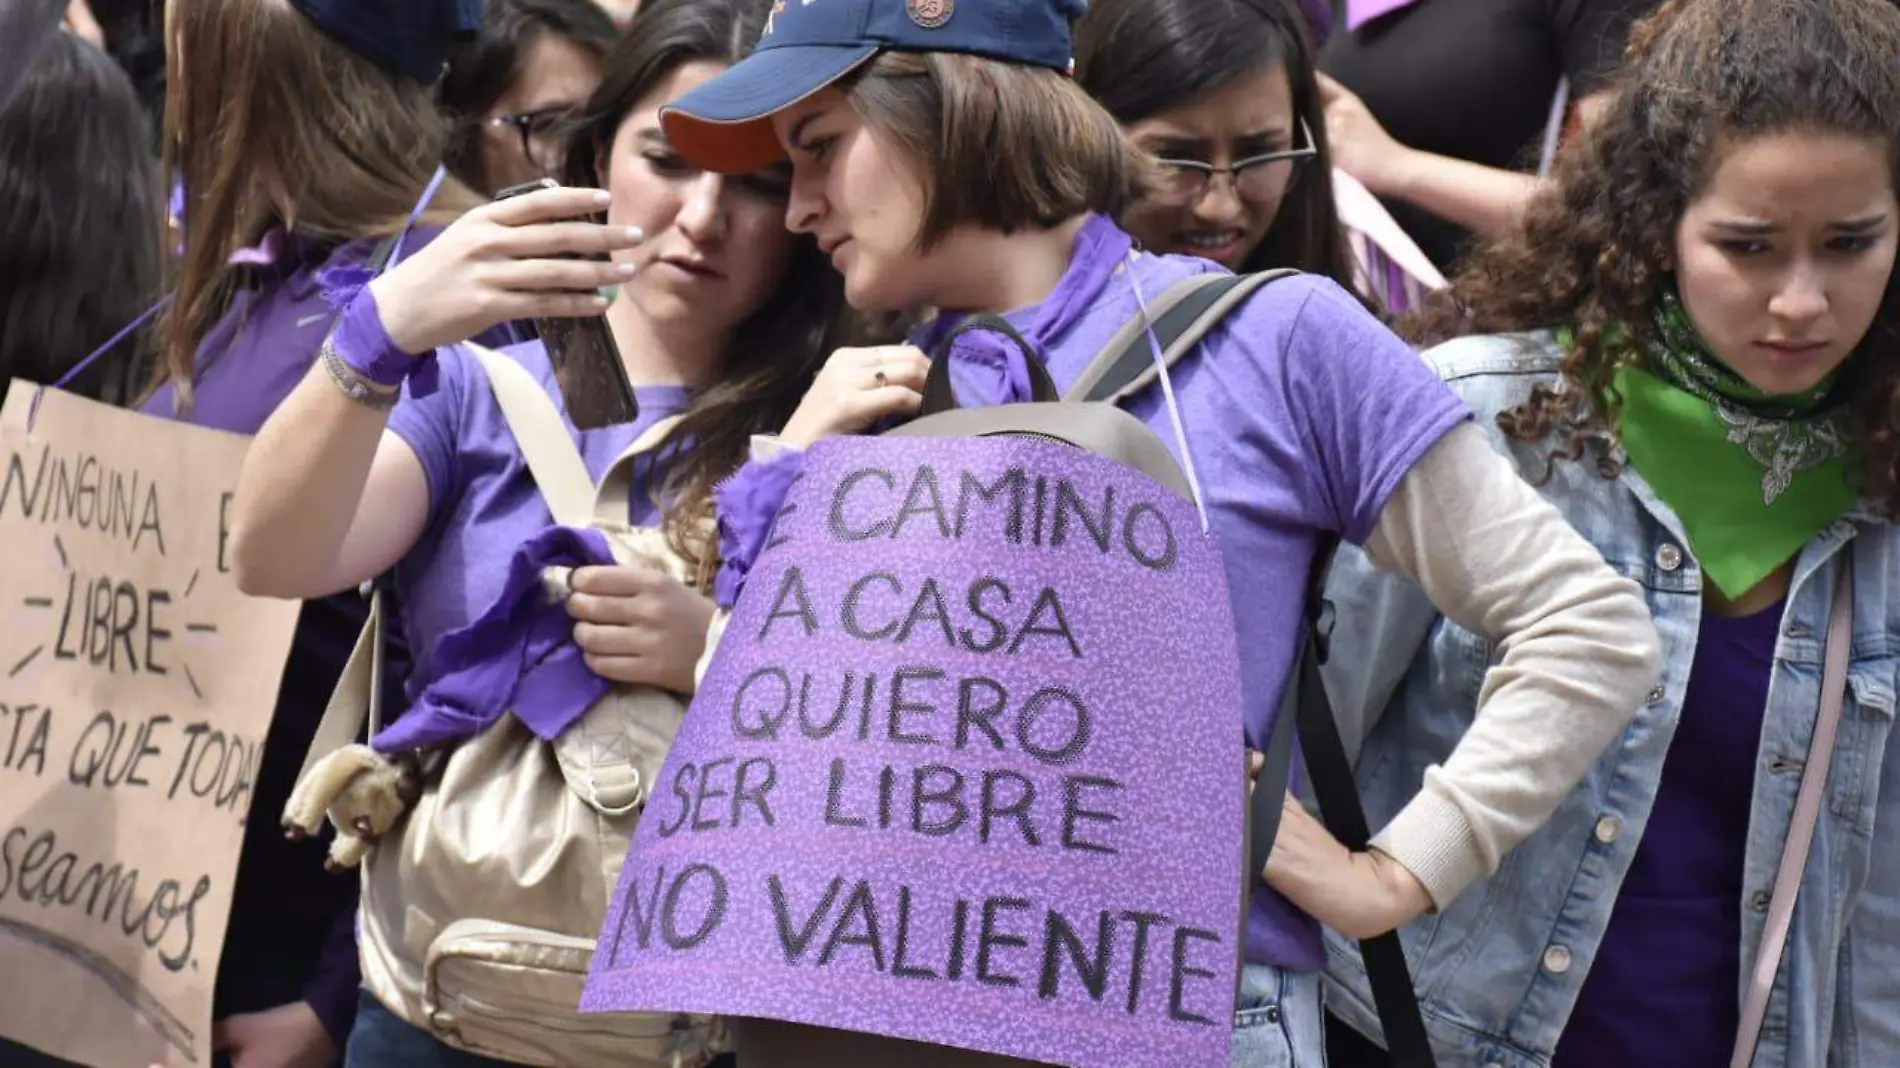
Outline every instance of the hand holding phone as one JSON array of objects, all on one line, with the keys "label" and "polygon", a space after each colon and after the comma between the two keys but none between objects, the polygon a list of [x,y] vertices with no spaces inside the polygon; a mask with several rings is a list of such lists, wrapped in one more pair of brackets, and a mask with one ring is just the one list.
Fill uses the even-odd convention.
[{"label": "hand holding phone", "polygon": [[[582,430],[632,422],[638,417],[638,404],[624,365],[605,320],[597,314],[583,317],[563,316],[535,316],[532,320],[553,366],[570,422]],[[561,188],[552,179],[543,179],[503,189],[495,198],[498,202],[541,190]],[[607,262],[612,255],[573,253],[574,258]]]},{"label": "hand holding phone", "polygon": [[607,193],[594,189],[544,188],[470,210],[414,254],[375,278],[369,285],[384,327],[398,348],[418,355],[472,338],[497,325],[515,321],[598,321],[609,306],[602,287],[617,286],[631,275],[631,266],[610,261],[612,253],[638,245],[644,236],[635,228],[574,224],[598,214],[608,203]]}]

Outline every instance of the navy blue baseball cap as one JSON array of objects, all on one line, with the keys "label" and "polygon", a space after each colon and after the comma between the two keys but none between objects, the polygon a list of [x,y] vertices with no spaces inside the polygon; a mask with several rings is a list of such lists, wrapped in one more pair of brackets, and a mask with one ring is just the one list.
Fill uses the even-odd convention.
[{"label": "navy blue baseball cap", "polygon": [[785,158],[770,126],[771,116],[835,83],[884,51],[965,53],[1007,62],[1051,68],[1067,73],[1072,70],[1071,22],[1086,10],[1086,0],[777,0],[754,53],[661,110],[662,126],[676,149],[691,162],[718,172],[742,173]]},{"label": "navy blue baseball cap", "polygon": [[449,52],[456,42],[480,31],[484,0],[290,0],[291,4],[326,33],[389,72],[430,86],[443,72]]}]

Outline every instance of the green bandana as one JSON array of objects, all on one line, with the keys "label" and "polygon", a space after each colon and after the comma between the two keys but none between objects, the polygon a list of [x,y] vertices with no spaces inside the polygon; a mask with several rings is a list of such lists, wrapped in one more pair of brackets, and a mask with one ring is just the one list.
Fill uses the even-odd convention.
[{"label": "green bandana", "polygon": [[1845,408],[1830,397],[1833,375],[1807,394],[1774,398],[1752,387],[1706,350],[1679,299],[1670,291],[1659,305],[1655,322],[1661,340],[1649,349],[1645,366],[1623,368],[1614,383],[1621,396],[1620,441],[1632,464],[1678,515],[1705,573],[1724,595],[1734,598],[1752,589],[1858,502],[1848,477],[1849,446]]}]

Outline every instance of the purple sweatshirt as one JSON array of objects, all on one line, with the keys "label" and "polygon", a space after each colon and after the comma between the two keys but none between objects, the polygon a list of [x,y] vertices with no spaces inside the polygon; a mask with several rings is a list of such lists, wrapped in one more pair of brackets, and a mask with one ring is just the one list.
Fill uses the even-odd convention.
[{"label": "purple sweatshirt", "polygon": [[[1355,544],[1368,537],[1388,497],[1421,457],[1470,413],[1411,349],[1372,318],[1351,296],[1323,277],[1305,276],[1273,282],[1234,312],[1170,373],[1187,439],[1225,562],[1238,634],[1248,744],[1264,749],[1301,634],[1304,587],[1319,531],[1336,532]],[[1140,308],[1135,289],[1149,300],[1184,278],[1222,269],[1203,259],[1133,253],[1131,239],[1106,218],[1096,217],[1080,233],[1069,269],[1046,302],[1006,316],[1040,349],[1057,386],[1065,388]],[[1308,972],[1325,963],[1317,923],[1268,889],[1253,896],[1246,959]],[[1011,395],[1005,342],[983,332],[960,337],[952,350],[959,397],[967,404],[991,402]],[[1126,405],[1179,456],[1177,431],[1158,386]],[[722,508],[749,494],[755,506],[772,496],[752,489],[784,479],[755,475],[752,464],[720,498]],[[948,314],[924,329],[914,342],[929,352],[957,319]],[[742,540],[761,525],[756,517],[721,517],[729,537]]]}]

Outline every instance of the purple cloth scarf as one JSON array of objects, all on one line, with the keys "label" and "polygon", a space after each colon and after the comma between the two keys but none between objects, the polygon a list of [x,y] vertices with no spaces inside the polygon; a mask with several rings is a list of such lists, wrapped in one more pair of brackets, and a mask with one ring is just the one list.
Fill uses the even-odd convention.
[{"label": "purple cloth scarf", "polygon": [[380,732],[371,744],[384,754],[439,746],[480,734],[509,710],[540,738],[553,741],[609,690],[610,682],[590,670],[573,638],[573,623],[564,604],[546,599],[542,577],[544,568],[610,565],[614,562],[606,536],[597,530],[553,526],[522,544],[513,555],[501,593],[483,614],[467,626],[444,635],[435,651],[439,674],[403,717]]}]

